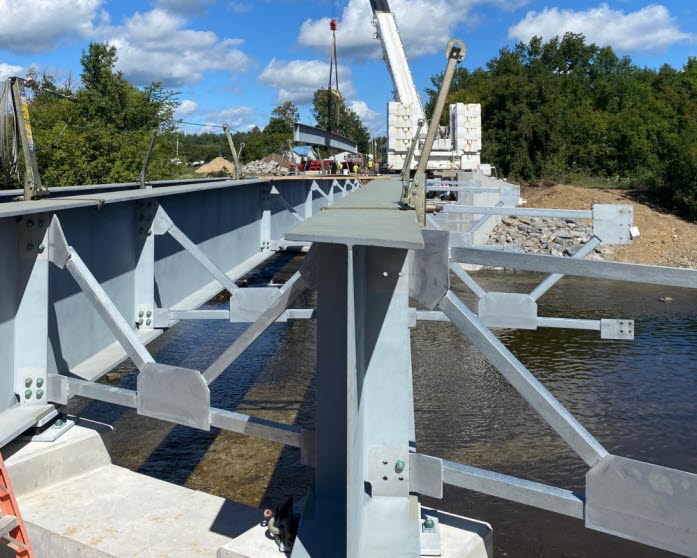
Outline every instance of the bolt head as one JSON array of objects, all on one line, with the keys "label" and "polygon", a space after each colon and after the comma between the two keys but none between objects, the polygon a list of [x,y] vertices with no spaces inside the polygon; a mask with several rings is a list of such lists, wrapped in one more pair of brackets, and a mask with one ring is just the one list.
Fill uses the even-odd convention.
[{"label": "bolt head", "polygon": [[144,310],[143,312],[142,310],[138,312],[138,315],[139,317],[143,317],[144,315]]},{"label": "bolt head", "polygon": [[39,389],[38,389],[36,393],[36,398],[38,399],[42,399],[44,393],[43,390]]},{"label": "bolt head", "polygon": [[57,419],[54,424],[54,427],[58,428],[62,427],[65,423],[62,419]]},{"label": "bolt head", "polygon": [[398,459],[395,464],[395,471],[398,473],[402,473],[404,470],[406,465],[404,460],[402,459]]},{"label": "bolt head", "polygon": [[152,315],[152,312],[151,311],[147,311],[146,315],[149,319]]},{"label": "bolt head", "polygon": [[147,320],[146,321],[146,325],[149,326],[150,326],[152,322],[153,321],[149,319]]},{"label": "bolt head", "polygon": [[46,247],[45,244],[41,243],[38,247],[39,254],[44,252]]},{"label": "bolt head", "polygon": [[26,391],[25,389],[25,399],[30,399],[33,393],[31,389],[27,389]]},{"label": "bolt head", "polygon": [[424,530],[425,529],[431,529],[435,528],[435,523],[433,519],[429,517],[423,523]]},{"label": "bolt head", "polygon": [[143,325],[144,321],[142,318],[138,320],[138,325]]},{"label": "bolt head", "polygon": [[28,220],[27,223],[27,227],[30,228],[34,226],[34,221],[32,220]]},{"label": "bolt head", "polygon": [[35,246],[32,242],[28,243],[26,247],[27,251],[31,251],[34,250]]},{"label": "bolt head", "polygon": [[32,385],[32,378],[26,378],[25,381],[25,387],[28,388]]},{"label": "bolt head", "polygon": [[44,379],[42,378],[37,378],[36,384],[39,388],[43,386],[44,382]]},{"label": "bolt head", "polygon": [[44,221],[43,220],[39,220],[38,222],[38,226],[39,228],[43,228],[44,224]]}]

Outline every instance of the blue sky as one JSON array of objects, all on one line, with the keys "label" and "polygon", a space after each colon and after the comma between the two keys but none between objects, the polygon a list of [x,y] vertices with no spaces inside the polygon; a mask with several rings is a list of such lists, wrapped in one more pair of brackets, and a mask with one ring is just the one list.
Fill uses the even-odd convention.
[{"label": "blue sky", "polygon": [[[331,0],[0,0],[0,79],[23,72],[33,65],[64,77],[69,72],[79,78],[81,50],[91,41],[109,41],[119,48],[119,66],[130,80],[141,85],[156,79],[181,92],[179,116],[186,120],[215,124],[228,123],[237,130],[265,124],[274,105],[288,99],[300,104],[304,121],[311,122],[308,103],[315,88],[327,86],[330,32],[328,22],[333,10]],[[502,0],[390,0],[408,53],[416,82],[422,94],[432,74],[442,71],[445,62],[442,52],[449,37],[463,38],[469,47],[464,65],[473,68],[484,64],[502,48],[537,34],[547,38],[569,31],[581,32],[598,44],[609,44],[622,54],[629,54],[638,64],[654,67],[667,63],[681,67],[689,56],[697,56],[697,3],[692,0],[664,0],[659,3],[641,0],[584,1]],[[369,0],[336,0],[341,91],[375,134],[384,132],[386,103],[391,99],[391,83],[372,27]]]}]

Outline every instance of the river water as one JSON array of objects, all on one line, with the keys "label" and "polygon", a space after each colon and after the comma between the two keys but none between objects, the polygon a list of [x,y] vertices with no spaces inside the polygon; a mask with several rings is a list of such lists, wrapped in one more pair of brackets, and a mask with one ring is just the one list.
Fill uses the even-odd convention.
[{"label": "river water", "polygon": [[[690,290],[566,277],[540,300],[540,316],[558,317],[635,319],[635,341],[602,341],[598,332],[552,329],[497,332],[500,339],[611,453],[697,473],[697,358],[697,294]],[[420,322],[412,332],[417,451],[573,490],[582,489],[587,467],[539,417],[489,363],[448,323]],[[303,497],[310,485],[313,471],[299,464],[299,451],[216,430],[206,433],[137,416],[132,410],[75,399],[69,410],[115,425],[112,454],[115,463],[157,477],[255,506],[277,504],[288,496]],[[212,405],[312,428],[315,322],[310,320],[276,324],[211,386]],[[492,523],[496,556],[527,557],[665,557],[673,555],[585,529],[580,521],[448,486],[441,501],[424,499],[425,504]],[[179,323],[149,346],[159,362],[204,370],[244,329],[243,325],[218,322]],[[529,292],[541,278],[539,274],[485,271],[473,274],[487,290]],[[281,257],[248,278],[251,285],[264,284],[287,262]],[[130,362],[120,365],[123,387],[135,388],[135,373]],[[452,288],[472,307],[474,299],[457,281]],[[296,304],[297,308],[313,305],[311,294]]]}]

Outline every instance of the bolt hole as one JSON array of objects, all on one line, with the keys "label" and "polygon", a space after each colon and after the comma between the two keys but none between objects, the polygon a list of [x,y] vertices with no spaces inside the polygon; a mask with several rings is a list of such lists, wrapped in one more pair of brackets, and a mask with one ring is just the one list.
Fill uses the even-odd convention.
[{"label": "bolt hole", "polygon": [[387,476],[383,476],[383,480],[386,481],[388,480],[388,477]]},{"label": "bolt hole", "polygon": [[400,481],[403,481],[404,479],[404,477],[398,477]]},{"label": "bolt hole", "polygon": [[387,460],[383,460],[382,462],[385,466],[386,464],[387,466],[388,462]]}]

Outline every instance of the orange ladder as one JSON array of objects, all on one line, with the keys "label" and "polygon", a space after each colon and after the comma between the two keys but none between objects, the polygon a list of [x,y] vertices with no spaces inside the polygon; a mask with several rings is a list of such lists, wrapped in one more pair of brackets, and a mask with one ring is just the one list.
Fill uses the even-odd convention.
[{"label": "orange ladder", "polygon": [[34,558],[34,554],[29,541],[25,525],[21,517],[16,499],[14,495],[5,464],[1,454],[0,455],[0,544],[3,544],[14,550],[16,558]]}]

